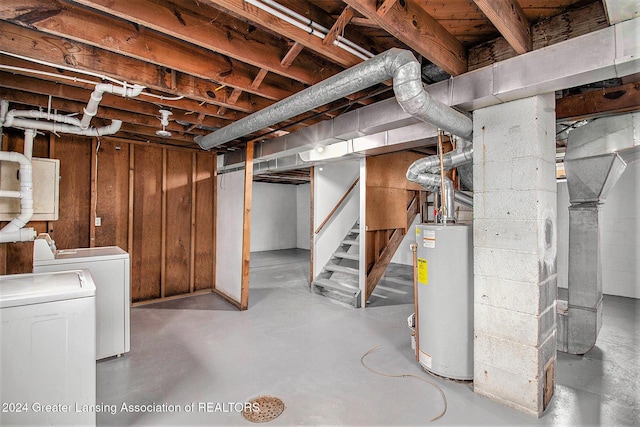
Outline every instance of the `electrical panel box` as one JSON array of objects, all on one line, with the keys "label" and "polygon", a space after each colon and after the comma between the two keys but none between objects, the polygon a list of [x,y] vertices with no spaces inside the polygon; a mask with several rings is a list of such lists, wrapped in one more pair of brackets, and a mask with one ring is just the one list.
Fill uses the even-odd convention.
[{"label": "electrical panel box", "polygon": [[[34,210],[32,221],[50,221],[58,219],[59,211],[59,180],[60,160],[56,159],[38,158],[32,158]],[[0,161],[0,190],[20,191],[19,170],[19,164],[14,162]],[[20,214],[20,199],[14,198],[0,198],[0,221],[10,221]]]}]

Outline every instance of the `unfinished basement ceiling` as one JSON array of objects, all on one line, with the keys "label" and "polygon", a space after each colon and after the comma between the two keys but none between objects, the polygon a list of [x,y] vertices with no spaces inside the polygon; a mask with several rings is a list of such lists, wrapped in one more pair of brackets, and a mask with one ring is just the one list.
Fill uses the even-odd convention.
[{"label": "unfinished basement ceiling", "polygon": [[[423,65],[423,81],[427,84],[609,26],[602,1],[566,0],[507,0],[499,2],[484,0],[377,0],[140,0],[132,1],[92,0],[4,0],[0,8],[0,96],[17,109],[50,108],[64,114],[81,112],[93,89],[91,84],[61,78],[65,76],[100,81],[73,70],[84,70],[146,87],[146,91],[169,99],[139,97],[132,99],[106,94],[91,125],[97,126],[115,119],[125,122],[116,138],[184,147],[199,148],[192,140],[272,104],[391,47],[409,48]],[[216,148],[221,153],[242,149],[247,141],[273,138],[394,95],[390,86],[382,84]],[[172,111],[165,134],[162,130],[160,109]],[[324,40],[304,29],[311,24],[316,34],[325,33]],[[57,67],[34,63],[20,57],[45,61]],[[24,69],[45,71],[50,74],[37,74]],[[337,39],[344,47],[333,45]]]}]

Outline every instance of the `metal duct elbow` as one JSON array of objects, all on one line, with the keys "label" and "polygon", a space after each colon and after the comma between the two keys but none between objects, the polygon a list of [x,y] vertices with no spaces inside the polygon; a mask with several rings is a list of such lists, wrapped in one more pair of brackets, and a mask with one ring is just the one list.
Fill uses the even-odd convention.
[{"label": "metal duct elbow", "polygon": [[421,79],[421,66],[410,51],[393,48],[387,51],[348,69],[274,104],[207,135],[194,138],[202,149],[210,149],[293,117],[384,81],[393,78],[393,85],[397,100],[403,110],[426,122],[431,123],[450,133],[467,139],[471,139],[473,125],[471,119],[459,112],[435,100],[424,91]]},{"label": "metal duct elbow", "polygon": [[[410,166],[407,171],[406,176],[409,181],[417,183],[423,187],[428,191],[435,191],[441,187],[441,178],[439,174],[440,166],[440,159],[438,155],[431,156],[419,159]],[[471,145],[465,148],[447,153],[443,155],[443,166],[444,170],[470,163],[473,161],[473,149]],[[472,198],[467,195],[462,193],[459,195],[453,188],[453,183],[449,178],[445,177],[445,188],[441,190],[447,206],[454,206],[454,200],[469,207],[473,206]],[[454,220],[453,209],[450,209],[447,213],[446,220]]]}]

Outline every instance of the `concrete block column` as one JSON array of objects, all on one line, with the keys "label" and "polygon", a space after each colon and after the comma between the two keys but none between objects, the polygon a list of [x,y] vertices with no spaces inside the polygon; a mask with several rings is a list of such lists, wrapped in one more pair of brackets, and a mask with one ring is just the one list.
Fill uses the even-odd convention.
[{"label": "concrete block column", "polygon": [[554,93],[514,101],[474,111],[474,286],[474,389],[477,393],[536,416],[541,415],[553,396],[555,382],[557,277],[556,270],[556,222],[557,218],[555,164],[555,102]]}]

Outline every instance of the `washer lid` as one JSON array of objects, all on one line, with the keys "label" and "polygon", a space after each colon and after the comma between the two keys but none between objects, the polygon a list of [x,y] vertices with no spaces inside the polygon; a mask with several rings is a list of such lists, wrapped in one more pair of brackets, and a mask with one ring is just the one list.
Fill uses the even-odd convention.
[{"label": "washer lid", "polygon": [[81,248],[58,250],[55,256],[56,260],[61,260],[66,259],[75,261],[81,258],[85,258],[106,257],[102,259],[112,258],[115,259],[129,256],[128,253],[116,246],[109,246],[107,247]]},{"label": "washer lid", "polygon": [[44,273],[35,273],[0,276],[0,308],[10,307],[65,300],[95,296],[95,284],[88,270],[72,270],[68,271]]}]

